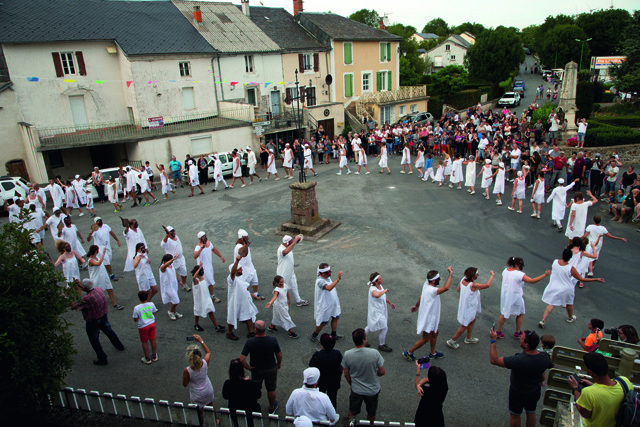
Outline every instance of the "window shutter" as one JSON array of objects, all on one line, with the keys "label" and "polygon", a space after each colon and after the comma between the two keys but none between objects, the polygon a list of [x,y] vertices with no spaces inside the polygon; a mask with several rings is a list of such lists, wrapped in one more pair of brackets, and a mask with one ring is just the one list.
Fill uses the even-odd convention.
[{"label": "window shutter", "polygon": [[352,44],[350,43],[345,43],[344,46],[344,63],[346,64],[350,64],[353,62],[352,53]]},{"label": "window shutter", "polygon": [[63,69],[62,66],[60,54],[57,52],[52,52],[53,61],[56,74],[57,77],[63,77],[64,75]]},{"label": "window shutter", "polygon": [[313,68],[314,72],[318,72],[320,67],[319,66],[320,59],[319,58],[319,53],[314,53],[313,56],[313,62],[314,60]]},{"label": "window shutter", "polygon": [[380,43],[380,62],[384,62],[385,60],[385,43]]},{"label": "window shutter", "polygon": [[353,75],[349,74],[345,74],[344,78],[345,88],[345,97],[348,98],[353,96]]},{"label": "window shutter", "polygon": [[306,89],[305,86],[300,86],[300,102],[304,104],[305,102],[306,93]]},{"label": "window shutter", "polygon": [[386,43],[387,57],[387,61],[391,61],[391,43]]},{"label": "window shutter", "polygon": [[381,91],[382,87],[382,74],[381,72],[377,72],[377,91]]},{"label": "window shutter", "polygon": [[78,65],[79,73],[79,75],[83,76],[87,76],[86,69],[82,51],[76,51],[75,54]]},{"label": "window shutter", "polygon": [[305,68],[304,67],[304,56],[303,54],[299,54],[298,56],[299,62],[299,67],[298,71],[301,73],[303,73]]},{"label": "window shutter", "polygon": [[286,88],[286,99],[287,97],[290,101],[292,98],[292,92],[291,88]]},{"label": "window shutter", "polygon": [[393,85],[392,84],[392,71],[388,71],[388,84],[387,88],[388,90],[392,90]]}]

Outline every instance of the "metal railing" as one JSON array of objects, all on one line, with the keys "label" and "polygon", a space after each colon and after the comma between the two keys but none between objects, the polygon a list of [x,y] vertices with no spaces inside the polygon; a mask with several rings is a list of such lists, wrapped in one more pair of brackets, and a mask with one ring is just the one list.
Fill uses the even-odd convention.
[{"label": "metal railing", "polygon": [[182,115],[167,116],[163,118],[163,126],[151,127],[148,119],[131,121],[96,123],[79,126],[74,125],[54,127],[37,128],[41,147],[46,149],[70,147],[82,145],[86,145],[125,142],[176,134],[209,130],[237,126],[251,121],[250,113],[245,107],[235,109],[222,109],[218,112],[208,111]]},{"label": "metal railing", "polygon": [[426,85],[420,86],[401,86],[400,88],[393,90],[381,92],[364,92],[358,99],[356,102],[366,104],[370,103],[375,104],[381,104],[402,101],[407,101],[415,99],[426,98],[427,94]]}]

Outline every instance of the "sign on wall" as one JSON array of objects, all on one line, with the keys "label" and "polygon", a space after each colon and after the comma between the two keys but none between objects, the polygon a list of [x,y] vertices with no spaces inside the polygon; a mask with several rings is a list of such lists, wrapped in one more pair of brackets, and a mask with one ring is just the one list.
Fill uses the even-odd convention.
[{"label": "sign on wall", "polygon": [[164,127],[164,119],[161,115],[160,117],[156,117],[148,118],[149,126],[149,128],[159,128]]}]

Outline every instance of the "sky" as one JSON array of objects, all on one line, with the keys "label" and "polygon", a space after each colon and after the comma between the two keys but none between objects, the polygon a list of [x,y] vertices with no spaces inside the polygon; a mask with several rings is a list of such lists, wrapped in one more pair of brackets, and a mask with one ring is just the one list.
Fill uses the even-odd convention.
[{"label": "sky", "polygon": [[[314,12],[331,12],[347,17],[352,13],[362,8],[373,9],[381,15],[388,14],[390,22],[414,26],[419,32],[432,19],[439,17],[443,19],[451,26],[458,25],[464,22],[478,22],[486,27],[513,26],[521,29],[533,24],[541,24],[547,16],[561,14],[572,15],[610,7],[612,0],[505,0],[458,0],[454,1],[412,0],[366,0],[304,0],[303,6],[305,11]],[[282,7],[293,14],[293,0],[250,0],[250,6]],[[639,0],[613,0],[614,8],[626,9],[632,13],[640,6]],[[239,5],[241,0],[227,0]],[[447,7],[449,4],[456,7]]]}]

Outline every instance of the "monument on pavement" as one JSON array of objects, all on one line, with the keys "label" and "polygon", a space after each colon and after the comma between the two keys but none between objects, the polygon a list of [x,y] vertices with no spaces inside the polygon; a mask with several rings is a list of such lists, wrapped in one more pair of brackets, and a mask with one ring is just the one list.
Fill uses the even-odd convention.
[{"label": "monument on pavement", "polygon": [[577,80],[578,76],[578,64],[572,61],[566,64],[565,69],[564,77],[562,85],[558,107],[562,109],[565,113],[565,117],[568,123],[567,130],[568,133],[567,138],[569,138],[571,134],[575,134],[577,131],[577,127],[575,123],[577,110],[576,103]]},{"label": "monument on pavement", "polygon": [[282,235],[286,234],[291,235],[301,234],[307,238],[312,240],[316,240],[323,236],[341,224],[339,221],[332,221],[326,218],[321,218],[319,214],[319,208],[315,190],[317,182],[295,182],[289,185],[292,191],[291,210],[291,220],[279,226],[276,230],[276,234]]}]

